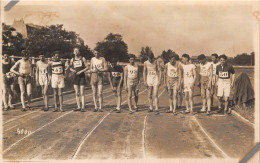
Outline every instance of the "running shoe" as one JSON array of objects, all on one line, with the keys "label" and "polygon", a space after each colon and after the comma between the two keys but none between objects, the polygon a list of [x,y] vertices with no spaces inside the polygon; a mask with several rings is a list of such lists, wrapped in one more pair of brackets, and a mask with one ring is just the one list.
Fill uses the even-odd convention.
[{"label": "running shoe", "polygon": [[166,113],[173,113],[173,111],[169,110],[167,110]]},{"label": "running shoe", "polygon": [[173,111],[173,115],[176,116],[177,114],[177,112],[175,111]]},{"label": "running shoe", "polygon": [[58,108],[55,108],[51,111],[54,112],[58,112]]},{"label": "running shoe", "polygon": [[60,112],[65,112],[64,109],[60,108]]},{"label": "running shoe", "polygon": [[201,113],[206,112],[206,108],[204,106],[200,111]]},{"label": "running shoe", "polygon": [[26,108],[22,108],[21,111],[26,111]]},{"label": "running shoe", "polygon": [[131,111],[129,111],[129,114],[133,114],[134,113],[131,109]]},{"label": "running shoe", "polygon": [[158,110],[156,110],[155,113],[155,115],[159,115],[160,114]]},{"label": "running shoe", "polygon": [[190,113],[190,111],[191,110],[187,109],[183,112],[186,113]]},{"label": "running shoe", "polygon": [[79,111],[82,109],[80,108],[74,108],[73,110],[74,112]]},{"label": "running shoe", "polygon": [[211,115],[210,111],[207,111],[206,115],[208,116]]},{"label": "running shoe", "polygon": [[4,111],[8,111],[8,108],[7,107],[3,109]]},{"label": "running shoe", "polygon": [[99,112],[103,112],[103,109],[99,109]]},{"label": "running shoe", "polygon": [[97,112],[98,110],[99,109],[94,109],[93,113],[94,112]]},{"label": "running shoe", "polygon": [[153,112],[153,110],[151,109],[149,109],[148,112]]},{"label": "running shoe", "polygon": [[121,111],[119,110],[117,110],[116,113],[121,113]]},{"label": "running shoe", "polygon": [[44,109],[46,110],[43,111],[47,112],[49,109],[49,107],[45,107]]},{"label": "running shoe", "polygon": [[85,112],[87,111],[83,108],[79,111],[84,112]]}]

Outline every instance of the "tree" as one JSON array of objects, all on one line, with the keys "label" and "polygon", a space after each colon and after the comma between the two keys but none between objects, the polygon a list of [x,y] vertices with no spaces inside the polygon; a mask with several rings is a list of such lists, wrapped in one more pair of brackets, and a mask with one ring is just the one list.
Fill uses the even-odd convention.
[{"label": "tree", "polygon": [[176,53],[170,49],[169,49],[166,51],[164,50],[161,55],[161,56],[165,63],[169,62],[169,56],[172,54],[176,54],[177,56],[177,53]]},{"label": "tree", "polygon": [[108,61],[111,61],[112,58],[116,58],[117,59],[121,62],[124,62],[128,60],[128,47],[126,43],[123,40],[122,36],[119,34],[117,34],[109,33],[103,41],[99,42],[97,42],[95,49],[98,52]]},{"label": "tree", "polygon": [[253,52],[249,55],[246,53],[239,54],[236,56],[235,56],[233,60],[234,64],[239,65],[254,65],[254,52]]},{"label": "tree", "polygon": [[140,56],[140,60],[143,64],[147,59],[148,61],[148,55],[151,53],[153,53],[151,49],[151,47],[147,46],[146,47],[142,47],[141,49]]}]

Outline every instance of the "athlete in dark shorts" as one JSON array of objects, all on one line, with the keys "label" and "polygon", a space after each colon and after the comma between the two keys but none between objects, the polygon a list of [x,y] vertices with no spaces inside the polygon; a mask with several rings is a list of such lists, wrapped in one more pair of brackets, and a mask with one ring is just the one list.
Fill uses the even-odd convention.
[{"label": "athlete in dark shorts", "polygon": [[[78,48],[74,48],[74,53],[75,57],[71,59],[70,65],[70,69],[74,74],[74,81],[73,79],[74,85],[74,89],[76,94],[76,98],[77,106],[79,108],[74,109],[74,111],[78,111],[85,112],[85,103],[84,90],[86,83],[85,74],[84,72],[88,70],[87,63],[85,58],[79,55],[80,53]],[[81,97],[82,107],[80,104],[80,99]]]},{"label": "athlete in dark shorts", "polygon": [[117,108],[113,111],[116,111],[116,113],[120,113],[121,99],[121,95],[123,84],[123,70],[122,66],[121,66],[117,64],[117,60],[114,58],[113,57],[111,64],[111,66],[109,68],[109,73],[108,77],[110,84],[112,90],[116,97],[117,101]]},{"label": "athlete in dark shorts", "polygon": [[15,64],[5,52],[3,58],[2,63],[3,82],[2,80],[3,87],[3,98],[4,110],[6,111],[13,108],[12,101],[13,94],[14,88],[14,82],[15,74],[11,72],[10,71],[11,67]]}]

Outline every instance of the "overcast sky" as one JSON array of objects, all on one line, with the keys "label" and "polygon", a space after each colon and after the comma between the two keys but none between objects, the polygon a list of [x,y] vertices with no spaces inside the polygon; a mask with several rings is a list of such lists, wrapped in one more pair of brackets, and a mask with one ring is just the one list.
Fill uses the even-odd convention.
[{"label": "overcast sky", "polygon": [[14,19],[19,19],[24,18],[26,23],[33,23],[39,25],[64,24],[65,30],[72,30],[79,34],[79,35],[92,50],[98,41],[102,41],[109,32],[121,34],[124,40],[127,44],[129,53],[137,54],[138,56],[142,46],[151,46],[156,56],[160,55],[163,50],[171,49],[180,54],[187,53],[192,56],[203,53],[209,55],[215,52],[219,54],[225,53],[230,56],[245,52],[250,54],[253,50],[253,10],[251,5],[221,5],[192,3],[178,4],[174,2],[129,2],[83,2],[77,5],[65,2],[57,4],[41,5],[30,5],[20,2],[9,11],[4,13],[4,21],[8,24],[12,24]]}]

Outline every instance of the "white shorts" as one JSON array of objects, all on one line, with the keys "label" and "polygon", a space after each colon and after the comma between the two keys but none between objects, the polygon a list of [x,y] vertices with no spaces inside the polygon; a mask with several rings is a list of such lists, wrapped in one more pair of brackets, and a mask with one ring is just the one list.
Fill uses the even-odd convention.
[{"label": "white shorts", "polygon": [[64,88],[65,87],[64,76],[65,75],[54,75],[53,73],[51,83],[52,84],[52,88]]},{"label": "white shorts", "polygon": [[48,79],[47,75],[39,75],[39,83],[41,86],[46,85],[44,86],[48,85]]},{"label": "white shorts", "polygon": [[184,78],[184,92],[190,92],[192,91],[191,87],[193,83],[194,84],[193,82],[194,78],[192,77],[188,78]]},{"label": "white shorts", "polygon": [[229,97],[230,95],[231,82],[230,79],[220,79],[220,77],[218,81],[217,85],[218,83],[217,96],[220,97]]},{"label": "white shorts", "polygon": [[157,86],[158,84],[158,75],[153,75],[155,76],[149,75],[147,77],[147,85],[150,86]]}]

